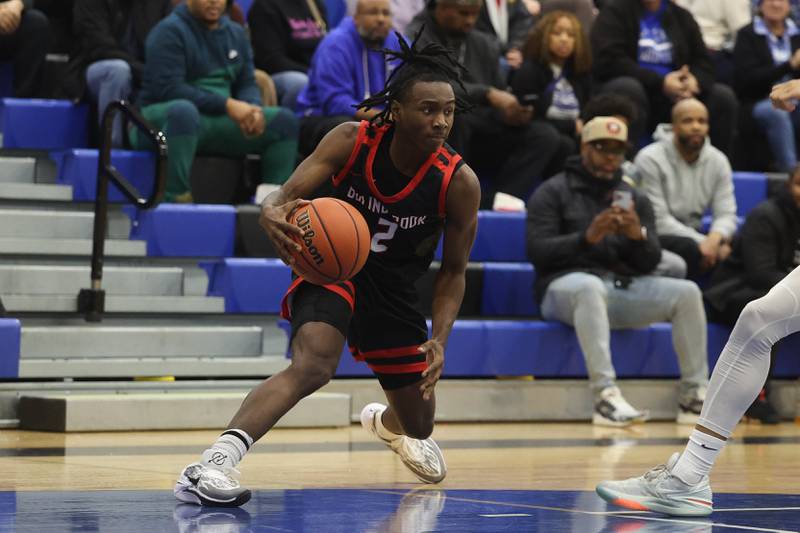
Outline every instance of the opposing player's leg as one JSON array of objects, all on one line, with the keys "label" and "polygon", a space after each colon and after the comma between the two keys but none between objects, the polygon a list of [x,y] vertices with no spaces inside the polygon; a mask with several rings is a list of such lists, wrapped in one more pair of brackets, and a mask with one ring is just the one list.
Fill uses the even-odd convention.
[{"label": "opposing player's leg", "polygon": [[760,391],[768,374],[771,348],[780,339],[800,330],[800,269],[795,269],[780,282],[765,296],[748,304],[739,318],[713,372],[698,424],[692,432],[683,454],[675,453],[666,464],[654,468],[641,477],[620,481],[601,482],[597,487],[598,494],[607,501],[631,509],[648,510],[683,516],[701,516],[710,514],[713,510],[712,497],[708,476],[716,459],[736,425]]},{"label": "opposing player's leg", "polygon": [[341,354],[352,310],[348,301],[327,289],[303,282],[292,297],[292,339],[291,343],[292,361],[289,367],[260,384],[248,394],[226,430],[211,447],[204,452],[200,461],[187,466],[179,477],[174,490],[176,498],[187,503],[216,506],[238,506],[249,500],[251,492],[241,487],[236,477],[236,467],[253,444],[272,428],[276,422],[300,400],[325,385],[334,374]]}]

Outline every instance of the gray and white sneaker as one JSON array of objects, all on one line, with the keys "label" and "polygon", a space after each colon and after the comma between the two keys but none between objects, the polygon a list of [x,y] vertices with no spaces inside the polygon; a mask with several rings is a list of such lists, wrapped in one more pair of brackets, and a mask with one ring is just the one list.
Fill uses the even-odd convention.
[{"label": "gray and white sneaker", "polygon": [[180,501],[197,505],[227,507],[237,507],[247,502],[251,497],[251,492],[241,487],[235,476],[239,474],[236,470],[231,468],[223,470],[199,463],[192,463],[185,468],[180,475],[174,488],[174,495]]},{"label": "gray and white sneaker", "polygon": [[707,516],[713,512],[713,498],[708,476],[703,477],[696,485],[689,485],[670,473],[681,455],[677,452],[672,455],[667,463],[657,466],[640,477],[619,481],[606,481],[597,485],[596,493],[607,502],[632,510],[651,511],[677,516]]},{"label": "gray and white sneaker", "polygon": [[676,422],[683,425],[695,425],[698,423],[704,402],[706,398],[706,387],[698,387],[692,396],[681,398],[678,403],[678,410]]},{"label": "gray and white sneaker", "polygon": [[441,450],[432,438],[421,440],[403,436],[392,441],[384,439],[378,435],[375,423],[376,416],[381,416],[387,407],[378,403],[370,403],[362,409],[360,417],[362,427],[374,435],[400,456],[402,461],[415,475],[421,481],[425,483],[438,483],[445,478],[447,471],[445,462]]},{"label": "gray and white sneaker", "polygon": [[610,386],[602,390],[595,402],[594,411],[592,420],[593,424],[601,426],[618,427],[625,427],[632,424],[646,421],[649,417],[649,411],[636,409],[628,403],[622,395],[620,389],[615,386]]}]

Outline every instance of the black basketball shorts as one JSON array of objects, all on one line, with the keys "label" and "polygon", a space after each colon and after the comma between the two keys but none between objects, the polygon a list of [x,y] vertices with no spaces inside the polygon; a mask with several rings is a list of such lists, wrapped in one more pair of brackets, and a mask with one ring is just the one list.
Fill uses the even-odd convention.
[{"label": "black basketball shorts", "polygon": [[408,303],[416,298],[414,287],[389,290],[376,284],[369,277],[358,275],[351,281],[324,286],[314,285],[297,277],[288,290],[282,304],[282,316],[291,321],[292,330],[290,342],[306,322],[323,322],[337,328],[347,340],[350,352],[356,360],[365,362],[375,374],[384,390],[398,389],[422,380],[421,374],[427,367],[426,355],[417,349],[429,339],[425,317]]}]

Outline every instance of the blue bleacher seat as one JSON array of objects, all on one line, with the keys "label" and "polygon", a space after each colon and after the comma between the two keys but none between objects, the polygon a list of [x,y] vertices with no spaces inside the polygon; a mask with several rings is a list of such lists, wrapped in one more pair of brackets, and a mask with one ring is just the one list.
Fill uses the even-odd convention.
[{"label": "blue bleacher seat", "polygon": [[291,281],[291,269],[280,260],[272,259],[227,258],[220,261],[200,263],[209,274],[208,296],[221,296],[225,298],[225,313],[280,313],[280,300]]},{"label": "blue bleacher seat", "polygon": [[[71,185],[73,189],[73,199],[80,201],[93,201],[96,196],[98,164],[98,150],[92,149],[72,149],[51,152],[50,156],[57,164],[57,183]],[[141,195],[146,197],[150,195],[154,179],[154,154],[150,152],[139,152],[120,150],[112,150],[112,163],[119,172],[130,182],[135,186]],[[126,201],[119,189],[110,181],[108,199],[113,202],[119,202]]]},{"label": "blue bleacher seat", "polygon": [[77,104],[64,100],[21,99],[5,98],[1,117],[4,148],[52,150],[87,147],[88,109],[87,104]]},{"label": "blue bleacher seat", "polygon": [[531,317],[537,315],[539,311],[534,298],[533,285],[535,278],[535,273],[533,265],[529,263],[482,263],[483,279],[481,311],[481,316],[512,316]]},{"label": "blue bleacher seat", "polygon": [[745,172],[733,172],[734,191],[737,203],[737,212],[740,216],[744,216],[754,207],[763,200],[767,198],[768,182],[765,173]]},{"label": "blue bleacher seat", "polygon": [[325,0],[325,2],[327,13],[327,20],[329,29],[335,28],[347,14],[347,5],[345,0]]},{"label": "blue bleacher seat", "polygon": [[[9,62],[0,62],[0,116],[2,115],[3,103],[3,99],[9,97],[13,97],[13,64]],[[0,121],[0,131],[2,131],[2,121]]]},{"label": "blue bleacher seat", "polygon": [[[525,229],[526,213],[512,213],[488,211],[478,211],[478,227],[475,241],[470,257],[470,261],[515,261],[522,262],[526,261]],[[441,240],[435,254],[437,259],[441,259],[442,245]]]},{"label": "blue bleacher seat", "polygon": [[21,325],[18,319],[0,319],[0,378],[15,378],[19,377],[20,348],[21,336]]},{"label": "blue bleacher seat", "polygon": [[189,257],[228,257],[233,255],[233,250],[236,216],[235,207],[222,205],[202,205],[162,204],[153,209],[140,211],[130,205],[123,208],[132,221],[130,239],[147,241],[147,255],[152,256]]},{"label": "blue bleacher seat", "polygon": [[[452,377],[535,376],[541,378],[586,378],[583,356],[572,328],[558,322],[515,320],[458,320],[455,324],[448,342],[444,375]],[[644,328],[611,331],[612,358],[619,378],[663,378],[674,379],[679,377],[677,357],[672,347],[670,323],[656,323]],[[774,377],[793,378],[800,376],[800,361],[794,356],[800,348],[800,333],[786,339],[779,353],[786,355],[777,359]],[[708,329],[708,345],[709,365],[712,370],[730,330],[712,323]],[[337,376],[367,376],[372,374],[365,364],[354,361],[346,346],[337,371]],[[279,326],[289,334],[289,324],[282,320]]]}]

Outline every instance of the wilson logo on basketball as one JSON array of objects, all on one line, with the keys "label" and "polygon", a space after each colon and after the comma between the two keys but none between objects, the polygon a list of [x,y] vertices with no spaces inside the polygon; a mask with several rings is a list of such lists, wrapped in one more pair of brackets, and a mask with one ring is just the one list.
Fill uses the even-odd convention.
[{"label": "wilson logo on basketball", "polygon": [[313,239],[316,235],[312,227],[309,212],[307,209],[298,215],[296,220],[299,228],[304,232],[303,237],[303,243],[314,261],[317,265],[321,265],[324,262],[324,258],[313,243]]}]

